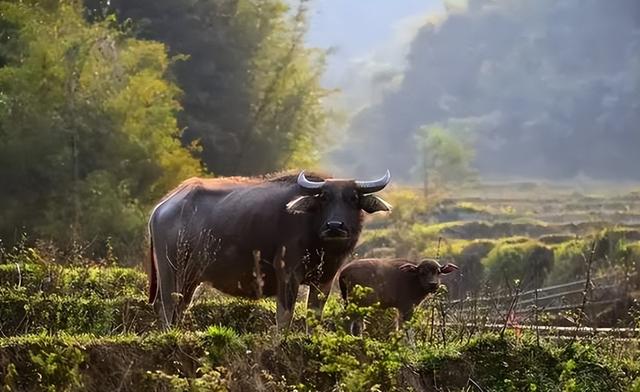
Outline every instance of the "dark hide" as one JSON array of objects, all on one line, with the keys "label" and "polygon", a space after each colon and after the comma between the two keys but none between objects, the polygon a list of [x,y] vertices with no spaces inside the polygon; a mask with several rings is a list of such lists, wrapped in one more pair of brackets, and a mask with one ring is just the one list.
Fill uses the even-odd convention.
[{"label": "dark hide", "polygon": [[[373,195],[360,194],[353,180],[327,180],[320,190],[310,190],[297,184],[297,174],[264,179],[249,178],[191,179],[185,182],[161,201],[152,213],[149,226],[152,248],[152,265],[150,269],[150,298],[165,325],[172,325],[181,305],[187,306],[197,284],[203,281],[230,295],[254,299],[263,296],[276,296],[278,303],[278,322],[280,327],[288,328],[299,284],[310,285],[309,305],[320,312],[325,301],[317,298],[320,293],[328,294],[332,279],[357,242],[362,227],[363,211],[372,212],[390,209],[387,203]],[[179,268],[184,265],[196,271],[192,282],[176,286]],[[284,264],[273,262],[284,246]],[[263,286],[259,287],[256,270],[262,273]],[[319,175],[308,175],[307,180],[322,181]],[[260,256],[258,269],[254,256],[257,250]],[[174,295],[177,290],[183,297]]]}]

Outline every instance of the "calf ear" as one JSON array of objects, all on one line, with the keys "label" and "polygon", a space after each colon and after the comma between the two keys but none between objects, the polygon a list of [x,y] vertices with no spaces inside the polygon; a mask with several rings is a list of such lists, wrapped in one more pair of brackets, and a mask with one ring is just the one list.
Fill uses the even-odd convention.
[{"label": "calf ear", "polygon": [[360,198],[360,205],[361,209],[368,213],[372,213],[380,211],[391,211],[392,206],[381,198],[375,195],[369,194],[371,195],[365,195]]},{"label": "calf ear", "polygon": [[415,264],[409,263],[405,263],[399,267],[400,270],[404,272],[418,272],[418,268]]},{"label": "calf ear", "polygon": [[459,267],[454,264],[450,263],[447,263],[439,269],[440,274],[447,274],[459,269]]},{"label": "calf ear", "polygon": [[303,213],[307,213],[313,211],[313,209],[317,207],[317,198],[314,196],[300,196],[287,203],[286,208],[287,212],[294,214]]}]

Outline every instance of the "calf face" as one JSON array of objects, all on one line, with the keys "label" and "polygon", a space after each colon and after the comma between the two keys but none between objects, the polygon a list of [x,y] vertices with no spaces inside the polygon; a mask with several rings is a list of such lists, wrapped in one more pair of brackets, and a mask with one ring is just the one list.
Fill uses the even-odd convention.
[{"label": "calf face", "polygon": [[403,264],[400,268],[402,271],[408,274],[413,274],[417,275],[421,286],[427,293],[431,293],[437,291],[440,283],[440,276],[448,274],[458,269],[458,268],[455,264],[449,263],[442,266],[436,260],[430,259],[423,259],[418,265],[411,263]]}]

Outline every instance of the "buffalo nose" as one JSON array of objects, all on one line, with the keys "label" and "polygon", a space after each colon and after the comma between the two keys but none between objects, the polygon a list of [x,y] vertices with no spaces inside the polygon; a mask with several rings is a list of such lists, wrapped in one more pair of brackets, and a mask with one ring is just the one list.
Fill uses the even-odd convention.
[{"label": "buffalo nose", "polygon": [[345,226],[343,222],[337,221],[328,221],[326,225],[328,229],[335,230],[344,230]]}]

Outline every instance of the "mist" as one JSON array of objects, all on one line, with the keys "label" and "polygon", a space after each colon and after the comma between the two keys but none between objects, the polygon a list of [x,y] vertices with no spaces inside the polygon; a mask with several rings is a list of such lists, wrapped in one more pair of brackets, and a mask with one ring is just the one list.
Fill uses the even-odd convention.
[{"label": "mist", "polygon": [[397,180],[411,181],[416,179],[413,172],[417,159],[415,133],[421,126],[436,124],[446,127],[464,128],[475,151],[474,166],[484,178],[522,177],[561,180],[579,177],[608,180],[640,180],[640,33],[640,2],[633,0],[604,1],[600,0],[471,0],[450,8],[442,18],[427,18],[413,38],[404,62],[407,66],[394,79],[393,87],[376,90],[375,85],[381,81],[380,75],[371,74],[371,90],[382,91],[371,102],[352,116],[346,132],[347,140],[327,157],[333,165],[359,176],[372,176],[389,167]]}]

